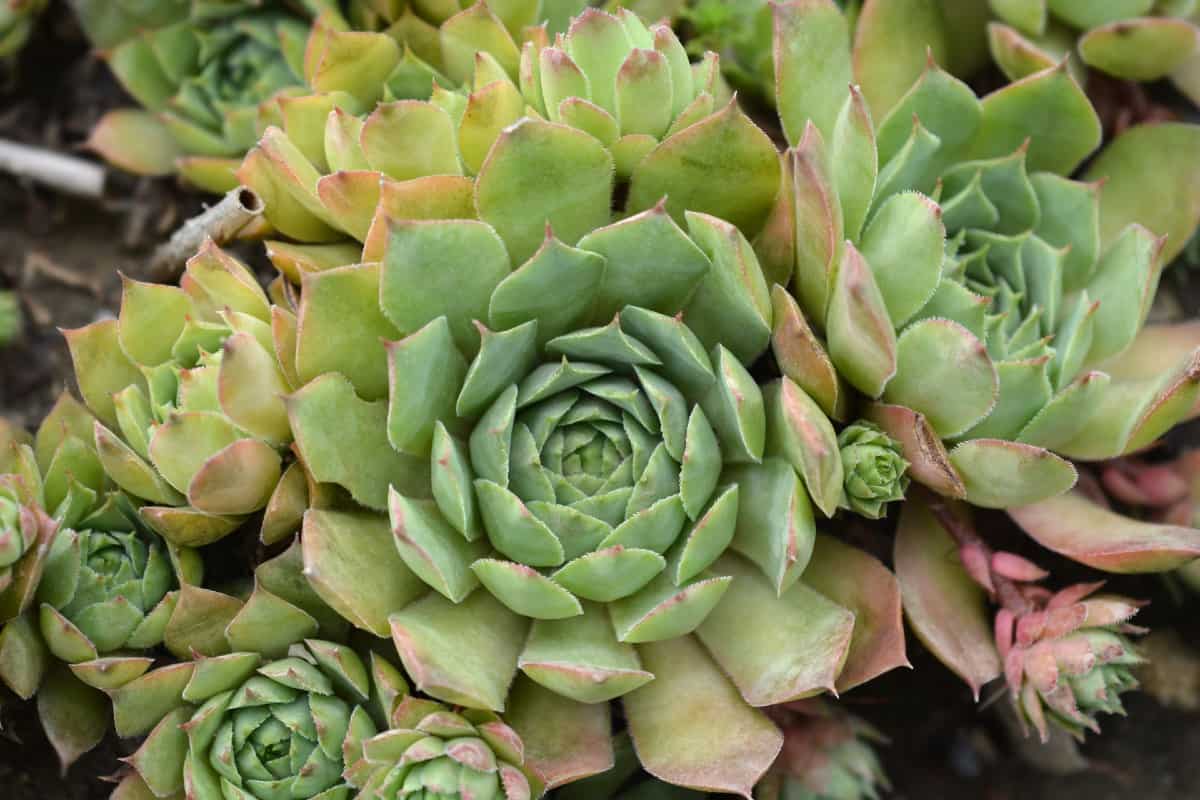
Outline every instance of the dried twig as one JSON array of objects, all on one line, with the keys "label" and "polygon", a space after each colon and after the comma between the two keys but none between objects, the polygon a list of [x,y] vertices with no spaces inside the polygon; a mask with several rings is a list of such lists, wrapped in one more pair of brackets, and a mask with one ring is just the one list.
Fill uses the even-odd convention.
[{"label": "dried twig", "polygon": [[47,149],[0,139],[0,170],[40,183],[62,192],[87,197],[101,197],[104,190],[106,172],[104,168],[88,160],[63,154]]},{"label": "dried twig", "polygon": [[220,202],[186,221],[172,236],[169,241],[159,247],[151,260],[147,275],[150,279],[163,282],[174,280],[182,271],[186,262],[208,238],[219,244],[227,243],[263,212],[264,205],[260,197],[249,188],[239,187],[229,191]]}]

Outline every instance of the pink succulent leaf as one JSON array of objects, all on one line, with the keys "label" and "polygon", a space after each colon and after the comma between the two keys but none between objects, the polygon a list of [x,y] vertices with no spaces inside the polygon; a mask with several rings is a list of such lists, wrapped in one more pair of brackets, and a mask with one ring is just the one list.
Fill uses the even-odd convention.
[{"label": "pink succulent leaf", "polygon": [[959,557],[971,578],[991,594],[995,594],[995,587],[992,578],[992,568],[987,549],[981,542],[969,542],[959,547]]},{"label": "pink succulent leaf", "polygon": [[1049,576],[1048,572],[1027,559],[1012,553],[1004,552],[995,552],[991,558],[991,571],[1002,576],[1018,582],[1032,582],[1041,580]]},{"label": "pink succulent leaf", "polygon": [[1046,605],[1050,609],[1070,606],[1082,600],[1097,591],[1104,585],[1104,581],[1076,584],[1060,591],[1053,596]]},{"label": "pink succulent leaf", "polygon": [[1015,622],[1014,612],[1006,608],[1001,608],[997,613],[994,622],[994,632],[997,649],[1002,660],[1006,661],[1013,645]]},{"label": "pink succulent leaf", "polygon": [[1088,610],[1085,604],[1080,603],[1069,606],[1053,609],[1048,609],[1045,613],[1045,622],[1042,633],[1042,638],[1049,639],[1056,639],[1066,635],[1078,629],[1090,621]]},{"label": "pink succulent leaf", "polygon": [[1175,568],[1200,556],[1200,530],[1188,527],[1148,523],[1117,514],[1091,501],[1081,493],[1072,492],[1034,504],[1007,510],[1010,515],[1025,532],[1045,547],[1074,560],[1098,569],[1119,573],[1156,572]]}]

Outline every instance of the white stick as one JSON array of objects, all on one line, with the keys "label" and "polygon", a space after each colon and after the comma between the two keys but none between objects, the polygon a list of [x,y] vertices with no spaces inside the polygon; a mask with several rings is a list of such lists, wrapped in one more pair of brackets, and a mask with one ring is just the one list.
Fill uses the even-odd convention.
[{"label": "white stick", "polygon": [[179,275],[188,259],[197,252],[206,239],[211,239],[218,245],[231,241],[238,233],[263,212],[264,204],[260,197],[248,187],[237,187],[227,193],[220,202],[184,222],[168,241],[157,248],[151,260],[148,273],[153,280],[165,281],[172,280]]},{"label": "white stick", "polygon": [[106,173],[103,167],[84,159],[66,155],[50,150],[0,139],[0,171],[6,171],[20,177],[24,177],[65,193],[89,197],[100,197],[103,193]]}]

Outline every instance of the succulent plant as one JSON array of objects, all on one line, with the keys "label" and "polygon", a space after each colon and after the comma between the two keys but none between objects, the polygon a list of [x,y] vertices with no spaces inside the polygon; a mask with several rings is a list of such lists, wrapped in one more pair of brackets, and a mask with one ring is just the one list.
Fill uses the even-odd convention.
[{"label": "succulent plant", "polygon": [[885,504],[902,500],[908,484],[907,472],[908,462],[904,460],[899,444],[873,424],[861,421],[849,425],[839,433],[838,439],[844,471],[845,498],[842,505],[865,517],[877,520],[886,514]]},{"label": "succulent plant", "polygon": [[155,535],[139,529],[132,506],[117,500],[79,521],[74,528],[63,528],[58,532],[46,560],[44,572],[37,593],[40,629],[52,654],[66,663],[80,663],[123,650],[143,650],[159,644],[176,599],[168,594],[175,586],[174,574],[165,548]]},{"label": "succulent plant", "polygon": [[[875,128],[860,93],[838,94],[833,85],[779,80],[779,108],[790,141],[783,193],[757,246],[770,282],[791,281],[795,301],[776,289],[776,355],[782,369],[834,417],[844,415],[841,379],[875,402],[863,415],[903,444],[912,477],[940,492],[991,508],[1025,505],[1062,493],[1075,483],[1075,470],[1063,457],[1102,459],[1142,447],[1188,414],[1200,383],[1195,350],[1177,349],[1178,359],[1152,380],[1116,380],[1097,367],[1131,347],[1142,327],[1163,261],[1162,242],[1137,222],[1118,226],[1124,198],[1103,209],[1098,185],[1065,178],[1099,142],[1100,127],[1085,96],[1063,68],[1049,69],[979,100],[966,85],[933,65]],[[777,59],[789,75],[803,75],[813,55],[794,45],[826,28],[846,30],[829,4],[819,13],[796,6],[777,7]],[[1048,109],[1035,125],[1025,126],[1034,105]],[[844,50],[840,67],[848,75],[850,58]]]},{"label": "succulent plant", "polygon": [[[94,130],[88,144],[110,162],[135,173],[158,175],[176,172],[200,188],[220,194],[236,186],[233,170],[268,125],[279,125],[296,112],[289,100],[308,91],[327,92],[331,81],[347,81],[367,91],[368,97],[340,94],[329,101],[365,114],[378,99],[428,98],[434,84],[453,89],[469,78],[476,50],[512,65],[514,79],[521,43],[528,37],[542,41],[585,5],[583,0],[549,0],[545,3],[501,4],[450,2],[441,4],[316,0],[267,3],[182,1],[161,4],[153,9],[77,0],[76,8],[86,32],[106,58],[118,79],[143,108],[109,111]],[[337,74],[337,63],[351,57],[357,64],[353,75]]]},{"label": "succulent plant", "polygon": [[991,7],[998,21],[989,26],[989,42],[994,60],[1010,79],[1017,80],[1057,64],[1067,57],[1078,57],[1085,65],[1120,78],[1141,81],[1159,80],[1173,73],[1195,53],[1200,42],[1200,30],[1192,19],[1197,5],[1191,0],[1138,0],[1121,3],[1097,3],[1078,0],[1036,0],[1032,2],[992,2]]},{"label": "succulent plant", "polygon": [[[242,181],[265,198],[267,219],[286,242],[271,242],[272,258],[296,282],[301,273],[378,259],[389,218],[478,218],[496,228],[518,264],[539,249],[547,221],[567,245],[610,220],[615,205],[628,215],[652,209],[665,197],[667,209],[681,225],[687,210],[710,214],[733,223],[750,237],[761,227],[779,186],[779,158],[770,138],[732,103],[721,105],[715,59],[690,66],[681,45],[666,26],[647,27],[626,11],[615,16],[590,10],[577,18],[557,47],[529,43],[507,63],[483,50],[465,66],[475,69],[467,96],[438,88],[428,101],[375,102],[381,98],[379,81],[358,81],[359,71],[334,67],[359,62],[358,50],[331,51],[321,93],[294,100],[282,128],[271,127],[237,172]],[[599,96],[584,78],[590,72],[600,85],[602,64],[609,73],[625,70],[610,92]],[[360,33],[360,49],[395,46],[385,35]],[[717,194],[703,190],[708,181],[727,181],[727,191]],[[342,93],[356,99],[351,105],[334,102]],[[366,117],[356,116],[355,108],[374,108]]]},{"label": "succulent plant", "polygon": [[[330,640],[303,638],[281,648],[272,645],[267,654],[254,650],[237,650],[158,668],[113,694],[118,724],[135,717],[146,738],[128,762],[132,769],[124,776],[122,788],[149,796],[168,797],[184,790],[198,800],[293,798],[300,800],[334,800],[354,794],[348,779],[351,758],[361,758],[363,742],[387,724],[392,714],[406,703],[407,687],[403,677],[385,658],[373,652],[364,657],[350,647]],[[131,692],[134,688],[143,693],[142,709]]]},{"label": "succulent plant", "polygon": [[[920,494],[905,504],[896,538],[895,559],[908,620],[933,653],[968,683],[977,696],[984,683],[1002,675],[1023,724],[1031,725],[1045,742],[1053,725],[1080,739],[1087,730],[1098,731],[1097,713],[1123,713],[1119,695],[1137,686],[1130,669],[1142,661],[1128,637],[1146,631],[1128,623],[1143,603],[1114,595],[1096,594],[1104,582],[1078,584],[1056,591],[1043,586],[1050,573],[1018,554],[993,550],[973,527],[967,506]],[[1082,500],[1073,494],[1014,512],[1015,519],[1047,546],[1103,570],[1117,572],[1158,571],[1186,562],[1200,551],[1200,536],[1122,518],[1102,510],[1081,511]],[[1057,515],[1057,534],[1042,535],[1048,526],[1030,524],[1029,516]],[[1078,525],[1087,525],[1085,537],[1079,534]],[[997,607],[994,615],[987,608],[987,600]],[[957,560],[945,555],[957,551]]]},{"label": "succulent plant", "polygon": [[391,800],[445,798],[450,800],[526,800],[542,796],[541,780],[524,768],[524,745],[517,733],[494,713],[469,709],[453,710],[438,702],[407,696],[392,712],[387,729],[373,736],[356,741],[349,748],[358,757],[347,765],[347,777],[363,796]]},{"label": "succulent plant", "polygon": [[0,289],[0,347],[6,345],[19,335],[22,327],[22,316],[18,298],[14,292]]},{"label": "succulent plant", "polygon": [[1039,607],[1018,615],[1002,609],[996,623],[997,646],[1004,663],[1005,679],[1022,718],[1035,728],[1044,742],[1048,737],[1049,719],[1081,739],[1085,730],[1100,732],[1095,716],[1100,713],[1124,713],[1119,694],[1138,686],[1130,668],[1142,661],[1126,634],[1146,632],[1127,622],[1137,611],[1140,604],[1118,596],[1094,595],[1098,584],[1079,584],[1055,593]]},{"label": "succulent plant", "polygon": [[301,468],[283,461],[291,436],[282,396],[296,384],[291,365],[282,355],[296,321],[285,308],[273,307],[249,269],[209,242],[189,262],[179,288],[125,279],[120,316],[66,332],[81,393],[96,418],[93,435],[95,452],[105,473],[126,493],[153,505],[141,510],[142,517],[167,540],[182,546],[203,546],[233,531],[249,513],[266,509],[262,532],[267,543],[283,538],[297,527],[307,491]]},{"label": "succulent plant", "polygon": [[11,58],[21,51],[33,30],[39,16],[46,8],[49,0],[0,0],[0,60]]},{"label": "succulent plant", "polygon": [[869,724],[825,701],[814,699],[794,702],[772,709],[772,714],[780,724],[785,736],[784,747],[775,765],[755,790],[756,800],[877,800],[880,790],[886,791],[891,788],[873,745],[885,742],[885,738]]},{"label": "succulent plant", "polygon": [[[304,385],[286,399],[298,454],[316,482],[339,485],[375,516],[309,511],[301,537],[308,579],[327,602],[364,630],[393,637],[406,669],[421,690],[443,701],[506,713],[527,740],[526,715],[545,705],[589,730],[609,713],[604,701],[621,697],[646,767],[669,782],[716,790],[750,786],[777,746],[776,731],[753,707],[833,685],[847,650],[807,647],[806,640],[846,642],[851,607],[868,614],[842,581],[867,569],[887,586],[887,571],[861,553],[815,536],[812,504],[833,515],[843,492],[842,464],[833,427],[803,391],[785,379],[759,389],[744,367],[767,348],[770,332],[766,287],[748,242],[732,225],[705,214],[688,214],[686,232],[660,207],[593,230],[571,247],[548,232],[540,248],[516,267],[504,233],[476,219],[392,220],[380,261],[309,273],[302,282],[296,357]],[[693,770],[717,756],[656,721],[659,699],[692,680],[708,687],[698,701],[754,742],[753,755],[726,759],[706,777]],[[855,682],[895,665],[891,650],[870,656]],[[764,684],[753,661],[761,657],[783,666]],[[770,634],[747,623],[750,619],[774,620]],[[782,638],[775,628],[783,618],[796,629]],[[362,542],[363,553],[346,550],[346,541]],[[813,558],[823,567],[806,583]]]},{"label": "succulent plant", "polygon": [[202,568],[190,550],[166,548],[157,536],[143,528],[129,499],[110,491],[91,442],[80,437],[93,424],[91,414],[65,394],[39,428],[36,440],[7,435],[0,438],[7,452],[0,461],[0,502],[6,522],[16,521],[3,538],[22,553],[7,569],[0,604],[0,681],[21,698],[34,698],[46,733],[65,767],[100,741],[109,723],[108,705],[101,690],[146,670],[151,661],[142,652],[163,642],[179,598],[179,580],[199,581]]},{"label": "succulent plant", "polygon": [[228,15],[200,18],[183,3],[171,17],[163,11],[160,25],[130,18],[120,29],[113,25],[108,4],[83,2],[77,6],[84,27],[106,59],[115,76],[143,108],[111,110],[97,123],[88,145],[120,168],[142,174],[167,174],[179,170],[188,181],[211,191],[225,191],[236,185],[231,170],[261,134],[261,114],[279,111],[274,101],[298,90],[302,84],[304,49],[309,27],[307,20],[281,10],[251,14],[238,2]]}]

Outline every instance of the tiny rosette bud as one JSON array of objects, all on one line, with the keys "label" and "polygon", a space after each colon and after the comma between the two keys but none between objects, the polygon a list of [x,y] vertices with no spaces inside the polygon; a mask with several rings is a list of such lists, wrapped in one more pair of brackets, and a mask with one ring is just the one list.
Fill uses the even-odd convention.
[{"label": "tiny rosette bud", "polygon": [[360,756],[347,765],[347,775],[351,783],[362,790],[360,796],[378,797],[382,800],[468,800],[529,800],[540,795],[540,783],[524,770],[524,746],[516,732],[491,712],[466,709],[456,712],[437,702],[408,696],[392,713],[391,728],[346,749],[348,757]]},{"label": "tiny rosette bud", "polygon": [[871,519],[881,519],[886,513],[885,504],[903,499],[909,480],[906,474],[909,464],[903,457],[899,444],[876,426],[870,423],[859,421],[850,425],[839,434],[838,441],[845,473],[843,507]]},{"label": "tiny rosette bud", "polygon": [[126,530],[61,529],[51,547],[38,593],[42,634],[55,657],[72,664],[125,649],[140,649],[159,644],[175,598],[168,595],[176,580],[164,545],[152,535],[131,528]]}]

